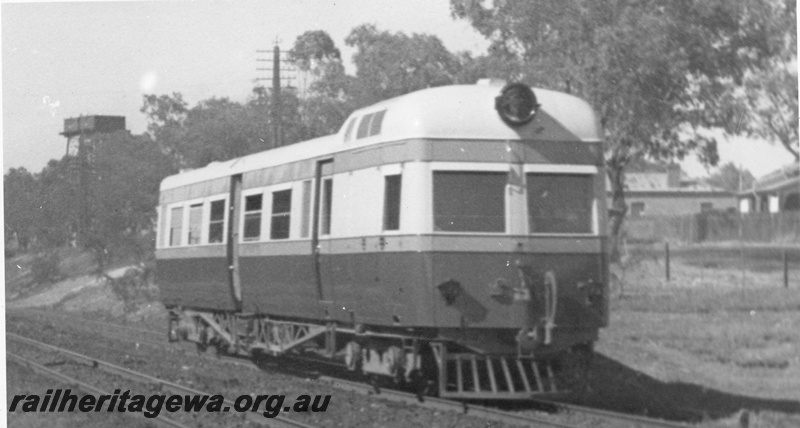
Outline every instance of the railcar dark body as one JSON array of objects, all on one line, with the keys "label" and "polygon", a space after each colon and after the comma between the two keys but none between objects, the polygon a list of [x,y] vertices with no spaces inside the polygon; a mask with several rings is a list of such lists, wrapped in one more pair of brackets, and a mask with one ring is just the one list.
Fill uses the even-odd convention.
[{"label": "railcar dark body", "polygon": [[[463,394],[460,359],[446,360],[445,353],[467,349],[477,354],[516,356],[521,373],[540,383],[537,367],[522,370],[521,358],[560,352],[580,344],[591,344],[608,320],[604,226],[604,187],[602,149],[595,120],[584,104],[568,104],[559,94],[561,105],[537,112],[533,122],[516,128],[501,123],[485,105],[476,113],[464,106],[486,97],[487,88],[480,88],[475,96],[472,86],[433,89],[392,102],[356,113],[338,135],[216,165],[165,181],[161,191],[157,269],[162,299],[176,319],[194,317],[189,330],[205,341],[210,333],[196,333],[201,324],[232,345],[253,340],[233,327],[223,327],[220,318],[231,319],[230,326],[254,319],[294,323],[344,331],[356,338],[350,343],[365,343],[364,334],[404,343],[425,340],[436,342],[439,370],[459,372],[457,394]],[[503,204],[501,229],[493,233],[449,232],[430,224],[434,209],[431,175],[439,171],[496,171],[503,174]],[[592,202],[590,231],[578,233],[535,233],[529,232],[525,181],[550,172],[585,177]],[[469,118],[492,115],[489,126],[502,132],[454,132],[429,118],[428,128],[392,133],[392,122],[384,126],[383,137],[354,138],[356,117],[362,122],[376,111],[399,122],[396,117],[449,94],[452,98],[446,109],[432,107],[449,125],[464,128],[480,126]],[[402,175],[402,195],[396,228],[379,227],[360,224],[388,209],[380,181],[388,175]],[[491,376],[493,392],[497,392],[492,363],[487,360],[488,371],[481,375],[473,362],[473,378]],[[290,210],[283,213],[277,193],[289,191]],[[371,351],[380,357],[381,347],[364,347],[365,368]],[[541,339],[542,319],[548,315],[547,339]],[[224,200],[225,214],[209,205]],[[563,121],[572,114],[578,117],[572,127]],[[513,384],[510,373],[501,360],[509,386]],[[440,375],[440,394],[449,387]],[[413,360],[409,367],[419,363],[415,349]],[[272,193],[273,203],[261,204]],[[324,148],[326,144],[338,144],[336,149]],[[248,196],[257,195],[250,207]]]},{"label": "railcar dark body", "polygon": [[[382,253],[349,254],[330,257],[330,267],[323,274],[323,282],[327,284],[332,303],[321,304],[317,300],[312,256],[283,256],[243,257],[241,263],[243,312],[389,326],[428,327],[461,327],[463,322],[468,327],[515,328],[524,320],[511,317],[504,309],[510,306],[510,302],[491,298],[488,286],[498,278],[506,278],[510,281],[519,276],[514,263],[548,266],[564,283],[573,284],[589,279],[602,280],[601,258],[596,254],[400,252],[387,251]],[[169,305],[226,310],[237,309],[229,291],[226,260],[218,258],[183,258],[157,261],[163,303]],[[603,312],[569,311],[570,305],[578,305],[581,299],[576,290],[565,287],[559,302],[557,324],[595,329],[605,325]],[[464,278],[465,289],[457,305],[447,306],[439,297],[435,286],[452,278]]]}]

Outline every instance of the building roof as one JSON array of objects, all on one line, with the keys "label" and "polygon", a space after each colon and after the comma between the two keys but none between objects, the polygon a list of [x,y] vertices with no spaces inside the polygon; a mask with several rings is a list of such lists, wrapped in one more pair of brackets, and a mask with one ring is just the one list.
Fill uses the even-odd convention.
[{"label": "building roof", "polygon": [[640,158],[632,161],[625,166],[626,173],[666,173],[671,169],[680,169],[680,165],[661,162],[655,162]]},{"label": "building roof", "polygon": [[750,189],[740,192],[741,195],[763,192],[770,192],[794,186],[800,191],[800,164],[796,163],[792,163],[775,170],[756,180]]},{"label": "building roof", "polygon": [[703,180],[690,177],[681,169],[680,165],[673,163],[652,162],[644,159],[639,159],[626,166],[626,192],[630,193],[639,192],[646,192],[651,195],[657,192],[673,195],[683,193],[703,193],[707,194],[716,193],[723,195],[733,194],[723,189],[710,185]]}]

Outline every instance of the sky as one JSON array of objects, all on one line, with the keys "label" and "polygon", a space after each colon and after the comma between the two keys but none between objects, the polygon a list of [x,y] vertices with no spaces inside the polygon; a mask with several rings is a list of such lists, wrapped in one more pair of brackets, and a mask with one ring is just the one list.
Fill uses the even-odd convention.
[{"label": "sky", "polygon": [[[330,35],[342,53],[351,74],[354,70],[350,60],[354,51],[343,42],[353,27],[370,22],[382,30],[432,34],[438,36],[450,51],[469,51],[477,55],[486,51],[489,43],[466,22],[451,18],[448,0],[414,0],[392,1],[360,0],[272,0],[268,1],[228,0],[224,1],[195,1],[4,3],[0,6],[2,47],[2,127],[4,171],[20,165],[33,172],[39,172],[49,159],[60,158],[65,154],[66,140],[62,135],[64,119],[84,115],[125,115],[127,129],[136,134],[144,133],[147,121],[140,111],[143,95],[181,93],[190,106],[210,97],[227,97],[235,101],[244,101],[251,91],[256,77],[268,77],[267,72],[255,70],[266,65],[255,60],[269,56],[255,51],[271,49],[277,37],[283,49],[289,49],[300,34],[310,30],[324,30]],[[730,161],[749,169],[758,177],[790,161],[788,153],[781,147],[760,141],[739,139],[720,143],[721,164]],[[698,162],[687,161],[682,164],[690,175],[698,177],[708,173]]]}]

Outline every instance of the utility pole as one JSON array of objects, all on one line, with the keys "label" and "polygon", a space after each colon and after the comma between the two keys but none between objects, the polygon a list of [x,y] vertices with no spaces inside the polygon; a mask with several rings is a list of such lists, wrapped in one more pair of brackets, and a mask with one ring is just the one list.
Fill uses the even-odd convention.
[{"label": "utility pole", "polygon": [[276,42],[273,51],[273,61],[272,92],[273,96],[272,103],[272,118],[274,143],[276,147],[280,147],[282,144],[281,113],[280,79],[280,49]]},{"label": "utility pole", "polygon": [[[257,59],[257,61],[272,62],[272,68],[256,68],[257,71],[271,71],[272,86],[271,91],[272,96],[271,101],[271,114],[273,146],[278,147],[284,144],[282,126],[282,102],[281,95],[282,83],[286,81],[286,89],[292,88],[290,82],[297,77],[291,75],[285,76],[281,76],[281,71],[286,71],[294,74],[297,71],[289,64],[285,69],[281,63],[281,54],[288,54],[288,51],[282,51],[279,46],[280,40],[276,37],[271,59]],[[257,53],[269,53],[271,51],[257,50]],[[255,81],[266,80],[269,78],[256,78]]]}]

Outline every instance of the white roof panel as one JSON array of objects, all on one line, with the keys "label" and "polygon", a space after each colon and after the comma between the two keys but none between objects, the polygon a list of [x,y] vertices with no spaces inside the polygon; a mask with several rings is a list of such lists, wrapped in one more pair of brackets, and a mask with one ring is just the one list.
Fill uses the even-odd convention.
[{"label": "white roof panel", "polygon": [[[495,99],[500,93],[502,86],[491,84],[445,86],[421,90],[375,104],[352,113],[337,134],[270,150],[223,162],[212,163],[205,167],[165,178],[161,185],[162,190],[174,188],[198,182],[241,173],[248,171],[330,154],[362,146],[414,138],[443,139],[573,141],[598,142],[603,139],[597,118],[588,103],[574,96],[544,89],[532,88],[541,107],[532,121],[515,129],[503,122],[495,109]],[[351,118],[360,116],[386,109],[380,134],[344,142],[345,127]]]}]

